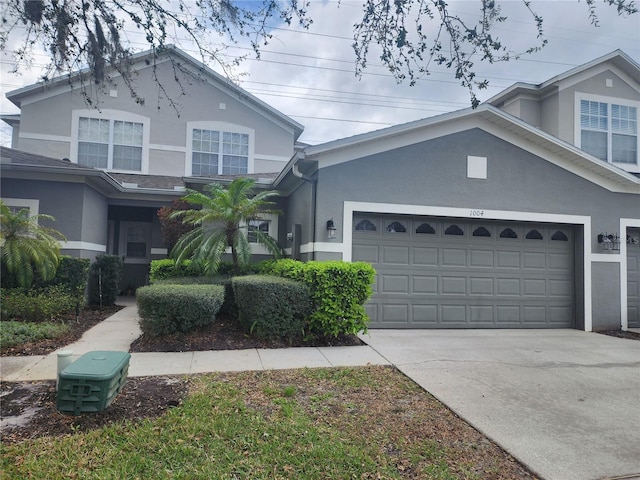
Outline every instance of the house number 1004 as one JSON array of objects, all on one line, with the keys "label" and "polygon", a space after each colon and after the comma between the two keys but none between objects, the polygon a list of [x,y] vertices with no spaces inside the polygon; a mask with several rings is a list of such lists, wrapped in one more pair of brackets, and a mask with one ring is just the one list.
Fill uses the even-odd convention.
[{"label": "house number 1004", "polygon": [[484,215],[484,210],[470,210],[470,216],[473,217],[483,217]]}]

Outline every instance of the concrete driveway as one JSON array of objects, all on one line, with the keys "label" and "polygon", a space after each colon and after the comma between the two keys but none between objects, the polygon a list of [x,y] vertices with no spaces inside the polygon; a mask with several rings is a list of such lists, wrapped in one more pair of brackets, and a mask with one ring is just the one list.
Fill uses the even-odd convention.
[{"label": "concrete driveway", "polygon": [[408,376],[466,420],[525,464],[538,475],[548,480],[581,480],[611,478],[640,478],[640,342],[572,330],[372,330],[362,339]]}]

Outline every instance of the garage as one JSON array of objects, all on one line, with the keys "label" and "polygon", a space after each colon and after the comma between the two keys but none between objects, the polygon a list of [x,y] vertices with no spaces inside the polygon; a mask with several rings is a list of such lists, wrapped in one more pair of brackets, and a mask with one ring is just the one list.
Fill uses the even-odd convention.
[{"label": "garage", "polygon": [[627,228],[627,302],[628,328],[640,328],[640,228]]},{"label": "garage", "polygon": [[575,247],[573,226],[567,225],[468,219],[355,213],[353,221],[353,260],[370,262],[377,272],[373,296],[366,306],[371,328],[570,328],[574,326],[575,308],[574,277]]}]

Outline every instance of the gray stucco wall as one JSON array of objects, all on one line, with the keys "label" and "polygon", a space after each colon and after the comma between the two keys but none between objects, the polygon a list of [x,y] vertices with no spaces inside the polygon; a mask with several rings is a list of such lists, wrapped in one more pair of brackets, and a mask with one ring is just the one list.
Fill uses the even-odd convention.
[{"label": "gray stucco wall", "polygon": [[[337,225],[342,225],[343,200],[371,202],[469,208],[591,216],[593,232],[618,230],[620,217],[638,218],[638,195],[613,193],[477,128],[471,130],[412,145],[396,150],[358,159],[318,170],[318,221],[333,217]],[[488,179],[467,179],[467,155],[487,157]],[[594,234],[591,240],[593,252],[601,251]],[[324,232],[319,231],[316,241],[322,241]],[[341,240],[343,232],[337,231],[337,241]]]},{"label": "gray stucco wall", "polygon": [[620,264],[594,262],[592,266],[592,274],[593,278],[598,280],[593,282],[592,287],[593,321],[594,330],[606,330],[611,329],[618,330],[621,328],[620,299],[621,294],[619,281],[611,281],[619,277],[620,273]]},{"label": "gray stucco wall", "polygon": [[[185,153],[187,134],[187,123],[191,121],[209,121],[224,122],[255,130],[255,155],[280,157],[285,161],[293,155],[294,135],[289,127],[275,121],[255,106],[249,107],[239,95],[229,95],[214,85],[182,73],[176,73],[181,80],[182,88],[173,80],[176,74],[170,65],[165,63],[158,66],[157,74],[166,90],[161,93],[152,76],[151,68],[144,69],[135,79],[135,87],[139,95],[144,96],[144,103],[136,104],[132,99],[128,89],[119,78],[114,79],[115,85],[88,93],[98,100],[101,110],[110,109],[130,112],[150,119],[150,145],[161,145],[163,149],[150,149],[149,174],[180,176],[184,175]],[[47,135],[46,139],[21,138],[19,142],[21,150],[61,158],[70,156],[72,131],[72,111],[78,109],[88,109],[80,91],[64,92],[59,89],[60,93],[33,103],[24,103],[21,109],[21,134],[26,135]],[[271,165],[259,161],[255,167],[267,169],[255,171],[275,171]],[[165,98],[170,98],[177,104],[175,109]],[[110,96],[110,91],[118,92],[116,97]],[[59,138],[52,142],[52,136]]]}]

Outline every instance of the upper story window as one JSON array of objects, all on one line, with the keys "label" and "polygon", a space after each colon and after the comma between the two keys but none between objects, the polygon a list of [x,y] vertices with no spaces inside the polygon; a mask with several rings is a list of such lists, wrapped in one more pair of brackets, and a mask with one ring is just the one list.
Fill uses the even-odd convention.
[{"label": "upper story window", "polygon": [[194,129],[192,136],[192,174],[199,176],[240,174],[248,173],[249,147],[249,135],[245,133],[238,133],[201,129]]},{"label": "upper story window", "polygon": [[73,160],[78,164],[101,169],[140,172],[146,173],[148,168],[149,120],[143,117],[125,112],[110,110],[105,110],[98,112],[94,110],[75,110],[73,116],[74,138],[71,155]]},{"label": "upper story window", "polygon": [[187,123],[187,150],[185,174],[191,176],[238,175],[253,173],[254,161],[254,142],[255,134],[254,130],[239,125],[216,121],[196,121]]},{"label": "upper story window", "polygon": [[584,98],[579,100],[579,136],[577,140],[581,149],[605,161],[617,164],[621,167],[635,172],[638,166],[638,107],[621,101],[617,103],[605,98]]}]

